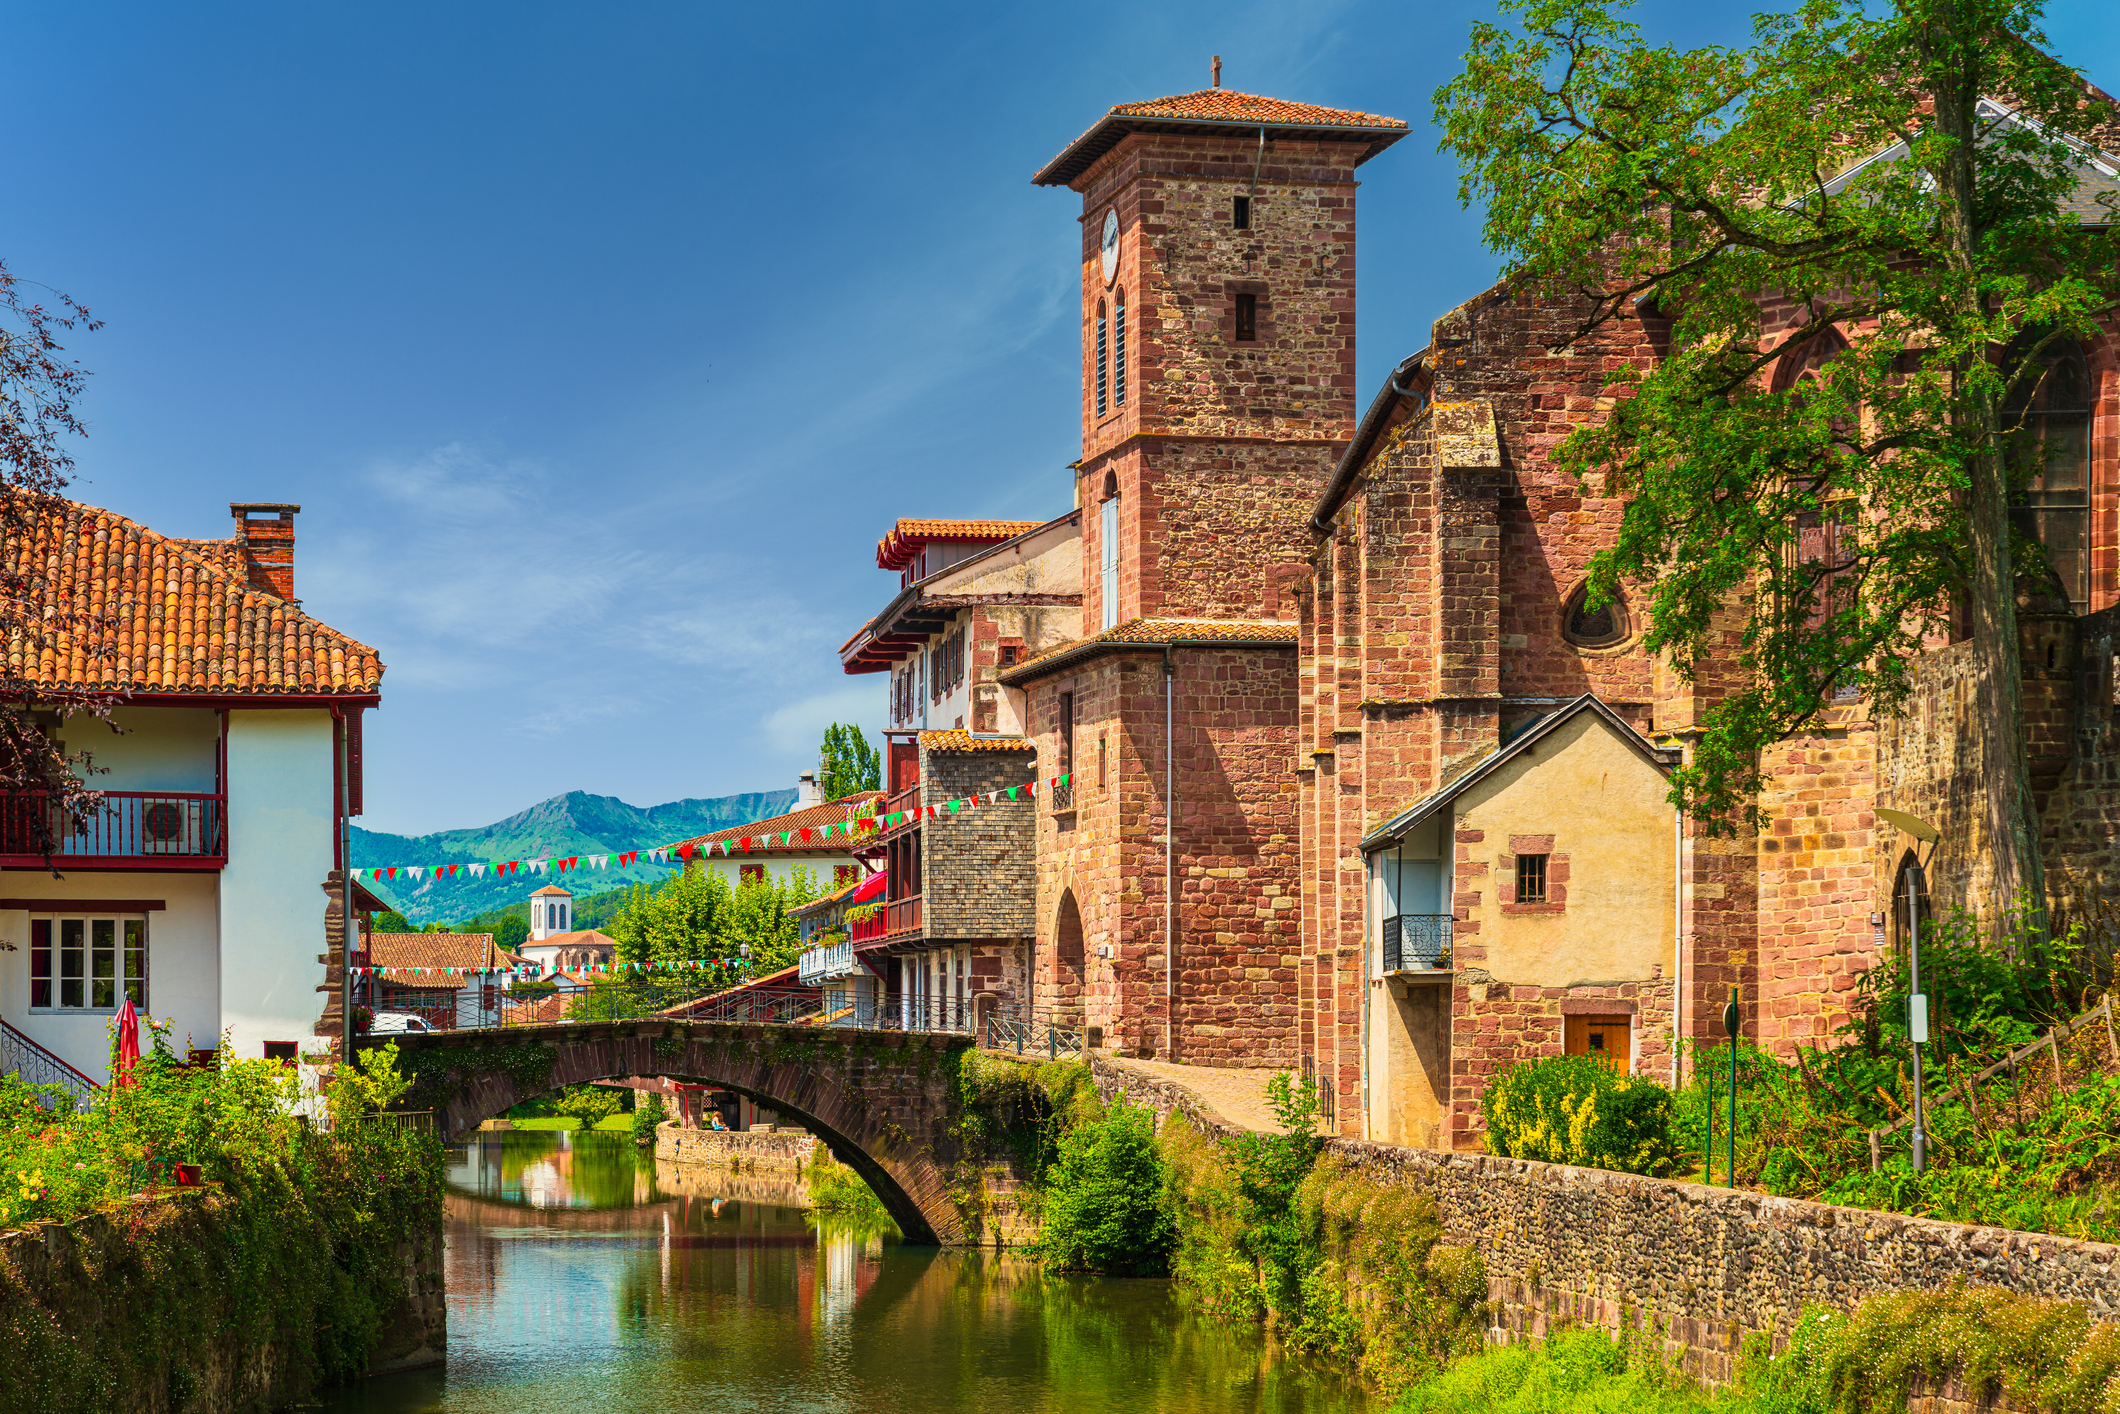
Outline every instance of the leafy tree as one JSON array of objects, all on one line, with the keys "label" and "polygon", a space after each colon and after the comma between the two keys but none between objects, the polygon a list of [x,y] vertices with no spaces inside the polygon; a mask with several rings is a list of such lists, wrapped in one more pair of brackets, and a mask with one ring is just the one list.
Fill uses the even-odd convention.
[{"label": "leafy tree", "polygon": [[0,668],[0,793],[45,792],[53,808],[21,813],[36,849],[48,856],[62,835],[92,823],[103,801],[85,782],[99,771],[87,750],[68,752],[58,731],[74,716],[110,724],[111,696],[58,688],[36,678],[42,650],[53,647],[63,633],[89,658],[91,681],[98,665],[112,659],[116,620],[107,612],[61,607],[52,618],[44,616],[43,551],[30,552],[26,541],[42,521],[60,510],[73,466],[67,443],[87,434],[74,409],[89,373],[65,354],[58,337],[67,330],[101,328],[84,306],[48,288],[49,306],[0,261],[0,533],[9,551],[0,557],[0,632],[13,646]]},{"label": "leafy tree", "polygon": [[502,918],[493,931],[496,945],[504,951],[514,952],[529,940],[530,930],[527,920],[518,915],[511,914]]},{"label": "leafy tree", "polygon": [[394,910],[387,910],[375,916],[374,931],[382,933],[403,933],[419,931],[412,926],[402,913]]},{"label": "leafy tree", "polygon": [[834,723],[827,728],[820,751],[819,785],[824,799],[830,801],[861,792],[879,790],[881,786],[881,757],[877,749],[869,744],[859,726]]},{"label": "leafy tree", "polygon": [[[1605,0],[1506,0],[1503,24],[1476,23],[1463,73],[1436,93],[1436,116],[1463,168],[1461,200],[1485,202],[1485,238],[1526,294],[1582,301],[1578,345],[1640,313],[1668,329],[1668,355],[1609,375],[1612,415],[1573,433],[1555,452],[1556,465],[1627,500],[1617,543],[1593,562],[1594,594],[1608,599],[1623,579],[1649,586],[1648,646],[1690,681],[1709,666],[1738,668],[1732,687],[1708,712],[1696,756],[1675,778],[1674,800],[1724,832],[1756,814],[1762,750],[1816,723],[1833,700],[1860,693],[1880,715],[1902,705],[1924,647],[1956,633],[1969,637],[1981,681],[1972,728],[1986,738],[1988,832],[1999,897],[2045,895],[2022,727],[2015,591],[2021,573],[2041,567],[2037,546],[2012,532],[2011,503],[2043,462],[2026,417],[2055,351],[2109,327],[2120,285],[2114,234],[2067,211],[2091,130],[2113,114],[2075,73],[2040,53],[2039,0],[1808,0],[1795,13],[1758,16],[1749,48],[1655,48]],[[1795,385],[1774,376],[1784,362],[1845,338],[1847,344]],[[2008,116],[1980,103],[2007,94]]]},{"label": "leafy tree", "polygon": [[1157,1146],[1154,1112],[1128,1103],[1123,1096],[1102,1117],[1070,1128],[1060,1140],[1058,1156],[1049,1172],[1039,1251],[1055,1268],[1124,1276],[1165,1274],[1175,1236],[1172,1214],[1164,1199],[1166,1168]]},{"label": "leafy tree", "polygon": [[636,885],[610,927],[621,960],[631,962],[693,960],[736,961],[748,946],[748,971],[754,975],[790,965],[800,953],[799,925],[786,910],[817,898],[819,890],[809,870],[797,868],[787,881],[750,881],[733,888],[720,871],[694,866],[653,885]]}]

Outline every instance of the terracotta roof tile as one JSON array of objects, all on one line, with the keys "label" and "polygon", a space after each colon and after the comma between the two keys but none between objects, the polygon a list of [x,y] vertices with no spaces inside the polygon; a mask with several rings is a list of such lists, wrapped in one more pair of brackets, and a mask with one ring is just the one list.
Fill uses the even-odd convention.
[{"label": "terracotta roof tile", "polygon": [[961,728],[922,732],[919,738],[921,745],[929,750],[954,753],[965,752],[1018,752],[1035,750],[1035,744],[1028,739],[1018,736],[975,735]]},{"label": "terracotta roof tile", "polygon": [[[750,851],[752,857],[775,854],[845,854],[853,841],[837,833],[828,842],[821,833],[824,826],[859,819],[873,819],[884,796],[881,791],[860,793],[831,802],[680,841],[676,847],[790,832],[790,842]],[[804,841],[798,833],[806,828],[814,832],[811,839]]]},{"label": "terracotta roof tile", "polygon": [[548,885],[532,893],[531,898],[551,896],[573,898],[572,892],[555,885]]},{"label": "terracotta roof tile", "polygon": [[7,565],[32,579],[30,594],[56,623],[46,643],[8,647],[8,670],[52,688],[148,694],[173,693],[344,695],[377,692],[384,669],[374,650],[306,616],[294,603],[253,587],[232,554],[223,554],[210,543],[167,538],[113,512],[62,500],[48,511],[34,512],[26,530],[8,534],[0,553]]},{"label": "terracotta roof tile", "polygon": [[446,967],[497,968],[508,966],[507,955],[494,944],[493,935],[482,933],[372,933],[368,939],[369,965],[385,968]]},{"label": "terracotta roof tile", "polygon": [[1061,644],[996,675],[1002,681],[1014,684],[1035,677],[1059,663],[1109,648],[1224,643],[1293,646],[1298,640],[1298,624],[1285,620],[1233,620],[1136,618],[1092,636]]},{"label": "terracotta roof tile", "polygon": [[1114,106],[1109,113],[1118,116],[1276,124],[1298,126],[1338,126],[1354,128],[1408,128],[1406,121],[1379,115],[1294,102],[1222,88],[1212,88],[1135,103]]},{"label": "terracotta roof tile", "polygon": [[1367,150],[1355,159],[1358,165],[1411,131],[1405,121],[1380,115],[1293,102],[1221,88],[1213,88],[1114,107],[1034,176],[1035,185],[1067,185],[1131,131],[1246,125],[1306,131],[1330,138],[1342,129],[1350,140],[1367,142]]},{"label": "terracotta roof tile", "polygon": [[885,569],[902,569],[923,545],[936,541],[953,542],[1004,541],[1038,528],[1047,522],[1038,521],[916,519],[899,519],[891,532],[877,543],[877,565]]}]

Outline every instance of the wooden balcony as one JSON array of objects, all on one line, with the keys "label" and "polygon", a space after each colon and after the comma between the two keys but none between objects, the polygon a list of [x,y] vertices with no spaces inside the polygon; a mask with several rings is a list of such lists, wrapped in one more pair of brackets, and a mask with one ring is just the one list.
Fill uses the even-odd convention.
[{"label": "wooden balcony", "polygon": [[889,902],[886,909],[887,919],[884,934],[885,938],[896,938],[919,934],[923,929],[922,895],[914,895]]},{"label": "wooden balcony", "polygon": [[[922,787],[916,784],[887,797],[878,811],[879,822],[895,813],[915,811],[922,805]],[[917,827],[917,821],[907,820],[896,825],[880,824],[877,839],[891,838],[907,830]]]},{"label": "wooden balcony", "polygon": [[72,869],[169,871],[223,868],[227,861],[225,795],[220,793],[103,791],[101,807],[84,828],[64,816],[43,792],[0,795],[0,868],[42,868],[47,846],[53,862]]}]

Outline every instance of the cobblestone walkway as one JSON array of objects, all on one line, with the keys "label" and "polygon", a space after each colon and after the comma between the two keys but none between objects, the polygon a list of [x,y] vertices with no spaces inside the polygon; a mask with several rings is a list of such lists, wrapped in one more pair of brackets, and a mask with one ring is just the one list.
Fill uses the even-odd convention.
[{"label": "cobblestone walkway", "polygon": [[1104,1062],[1119,1072],[1130,1072],[1186,1090],[1219,1119],[1235,1127],[1270,1133],[1283,1132],[1266,1104],[1265,1087],[1274,1069],[1234,1069],[1199,1067],[1145,1060],[1109,1058]]}]

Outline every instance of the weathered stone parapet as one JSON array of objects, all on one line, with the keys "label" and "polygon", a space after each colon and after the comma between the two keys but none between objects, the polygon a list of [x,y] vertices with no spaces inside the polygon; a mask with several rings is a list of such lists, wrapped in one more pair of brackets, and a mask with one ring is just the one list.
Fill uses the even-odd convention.
[{"label": "weathered stone parapet", "polygon": [[[206,1250],[225,1243],[239,1216],[234,1195],[212,1186],[140,1197],[65,1222],[43,1221],[0,1235],[0,1323],[13,1332],[10,1348],[0,1356],[0,1408],[47,1407],[53,1390],[30,1391],[54,1372],[42,1363],[54,1350],[36,1337],[47,1329],[60,1333],[60,1359],[102,1369],[105,1378],[74,1389],[103,1387],[96,1407],[118,1414],[160,1414],[178,1407],[199,1410],[278,1409],[305,1401],[317,1385],[318,1371],[287,1336],[290,1329],[322,1329],[334,1313],[314,1304],[283,1312],[278,1335],[260,1339],[243,1325],[240,1293],[210,1283],[173,1289],[166,1271],[142,1259],[153,1240]],[[374,1346],[367,1351],[367,1374],[379,1374],[443,1364],[447,1346],[442,1231],[440,1225],[383,1255],[402,1270],[405,1296],[384,1315]],[[143,1327],[143,1311],[158,1305],[183,1319]]]},{"label": "weathered stone parapet", "polygon": [[1409,1187],[1433,1199],[1450,1240],[1477,1248],[1486,1264],[1498,1325],[1534,1338],[1563,1323],[1655,1327],[1688,1373],[1711,1383],[1729,1380],[1744,1336],[1759,1333],[1781,1342],[1806,1306],[1849,1310],[1867,1297],[1891,1292],[1936,1290],[1960,1279],[2046,1299],[2083,1301],[2095,1320],[2120,1319],[2120,1247],[2047,1235],[1971,1226],[1584,1168],[1341,1140],[1327,1151],[1380,1186]]},{"label": "weathered stone parapet", "polygon": [[735,1170],[782,1170],[800,1174],[813,1160],[819,1141],[808,1132],[742,1132],[684,1128],[674,1121],[666,1121],[657,1128],[655,1157],[658,1161],[723,1167]]}]

